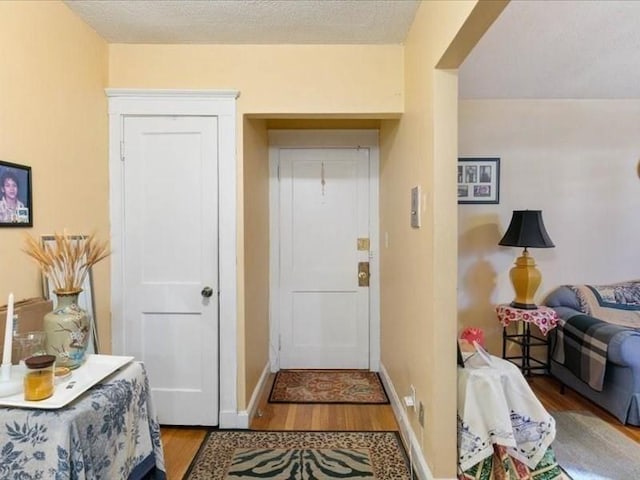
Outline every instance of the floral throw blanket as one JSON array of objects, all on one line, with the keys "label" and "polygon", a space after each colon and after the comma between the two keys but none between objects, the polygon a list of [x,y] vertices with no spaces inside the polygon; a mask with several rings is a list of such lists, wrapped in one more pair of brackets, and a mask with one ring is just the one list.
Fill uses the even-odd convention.
[{"label": "floral throw blanket", "polygon": [[581,310],[584,314],[592,316],[613,324],[633,328],[640,328],[640,281],[630,281],[616,284],[602,285],[577,285],[569,286],[576,294],[580,302]]}]

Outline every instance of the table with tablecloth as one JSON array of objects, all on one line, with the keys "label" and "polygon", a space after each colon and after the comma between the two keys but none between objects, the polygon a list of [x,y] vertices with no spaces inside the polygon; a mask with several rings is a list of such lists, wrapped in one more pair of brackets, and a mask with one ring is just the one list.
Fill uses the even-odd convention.
[{"label": "table with tablecloth", "polygon": [[467,359],[465,367],[458,367],[458,453],[459,479],[480,478],[519,478],[553,479],[566,478],[556,462],[551,446],[555,436],[555,420],[544,408],[533,392],[519,369],[510,362],[494,356],[482,358],[477,356]]},{"label": "table with tablecloth", "polygon": [[0,407],[0,479],[87,479],[166,479],[159,427],[152,404],[147,375],[143,364],[139,362],[130,362],[85,392],[66,406],[52,410],[8,407]]}]

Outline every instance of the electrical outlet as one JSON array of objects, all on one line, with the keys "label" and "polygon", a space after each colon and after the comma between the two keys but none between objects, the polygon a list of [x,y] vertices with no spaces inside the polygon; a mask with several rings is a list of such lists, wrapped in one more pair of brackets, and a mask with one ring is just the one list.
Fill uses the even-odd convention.
[{"label": "electrical outlet", "polygon": [[418,410],[418,419],[419,423],[423,428],[424,426],[424,406],[422,402],[420,400]]},{"label": "electrical outlet", "polygon": [[414,412],[417,411],[416,396],[416,391],[414,386],[412,385],[410,385],[410,394],[412,401],[412,405],[414,409]]}]

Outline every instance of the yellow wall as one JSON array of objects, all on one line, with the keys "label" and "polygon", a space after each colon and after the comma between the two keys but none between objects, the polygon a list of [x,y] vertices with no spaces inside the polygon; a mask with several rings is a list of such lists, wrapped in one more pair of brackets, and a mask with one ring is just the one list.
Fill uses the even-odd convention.
[{"label": "yellow wall", "polygon": [[401,111],[403,103],[402,66],[402,46],[396,45],[142,45],[111,44],[110,49],[110,87],[138,88],[236,89],[242,92],[238,101],[238,113],[321,114],[396,114]]},{"label": "yellow wall", "polygon": [[[399,396],[409,395],[410,384],[415,387],[417,400],[424,403],[426,428],[421,428],[414,413],[409,412],[409,420],[435,478],[456,477],[456,365],[455,361],[456,317],[456,209],[455,172],[457,145],[457,78],[456,73],[435,68],[456,37],[461,43],[477,41],[483,30],[477,27],[480,18],[488,28],[487,16],[477,14],[491,2],[459,1],[429,1],[421,4],[405,44],[405,113],[399,121],[383,121],[381,132],[381,238],[388,237],[388,245],[382,247],[381,266],[381,359]],[[411,229],[409,221],[409,201],[411,187],[422,186],[422,229]],[[501,9],[494,9],[490,16],[497,17]],[[469,29],[474,33],[458,34]]]},{"label": "yellow wall", "polygon": [[376,119],[341,119],[324,118],[320,119],[269,119],[266,126],[270,129],[379,129],[380,125],[380,121]]},{"label": "yellow wall", "polygon": [[108,86],[116,88],[235,89],[241,91],[237,106],[238,120],[238,335],[238,408],[246,408],[259,374],[268,361],[268,336],[261,336],[257,332],[266,332],[264,322],[268,314],[268,285],[266,257],[259,261],[257,278],[251,278],[256,257],[253,248],[258,240],[265,242],[257,248],[268,253],[268,216],[260,219],[258,213],[267,211],[268,203],[259,203],[265,200],[267,157],[264,141],[264,124],[255,118],[245,121],[247,115],[264,118],[329,116],[350,118],[356,116],[364,118],[398,116],[403,108],[403,46],[319,45],[134,45],[112,44],[109,48],[110,65]]},{"label": "yellow wall", "polygon": [[[108,146],[107,104],[103,89],[107,81],[108,59],[107,44],[60,2],[2,1],[0,7],[0,160],[32,166],[34,228],[4,228],[0,230],[0,304],[4,304],[10,291],[19,299],[42,295],[39,270],[21,251],[25,231],[37,237],[67,228],[70,233],[90,233],[95,230],[103,240],[109,237],[108,206]],[[94,268],[95,303],[102,346],[110,350],[110,287],[108,261],[103,261]]]},{"label": "yellow wall", "polygon": [[269,177],[268,142],[266,120],[244,118],[244,227],[245,235],[244,262],[246,270],[244,277],[245,305],[244,339],[245,375],[245,394],[248,401],[257,383],[269,357],[269,254]]}]

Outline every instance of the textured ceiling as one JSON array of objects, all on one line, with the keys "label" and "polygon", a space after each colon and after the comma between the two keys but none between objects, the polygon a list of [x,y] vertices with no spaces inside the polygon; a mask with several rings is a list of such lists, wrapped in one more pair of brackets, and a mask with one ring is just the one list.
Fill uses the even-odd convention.
[{"label": "textured ceiling", "polygon": [[64,2],[103,38],[110,43],[131,43],[170,44],[174,43],[213,44],[399,44],[403,42],[417,10],[419,0],[184,0],[130,0],[126,1],[110,0],[68,0]]},{"label": "textured ceiling", "polygon": [[459,89],[462,98],[640,98],[640,1],[624,0],[572,1],[511,1],[461,66],[459,73]]},{"label": "textured ceiling", "polygon": [[[464,62],[459,71],[460,98],[640,98],[640,0],[512,0]],[[421,0],[69,0],[65,3],[109,43],[197,43],[220,44],[397,44],[403,43]]]}]

